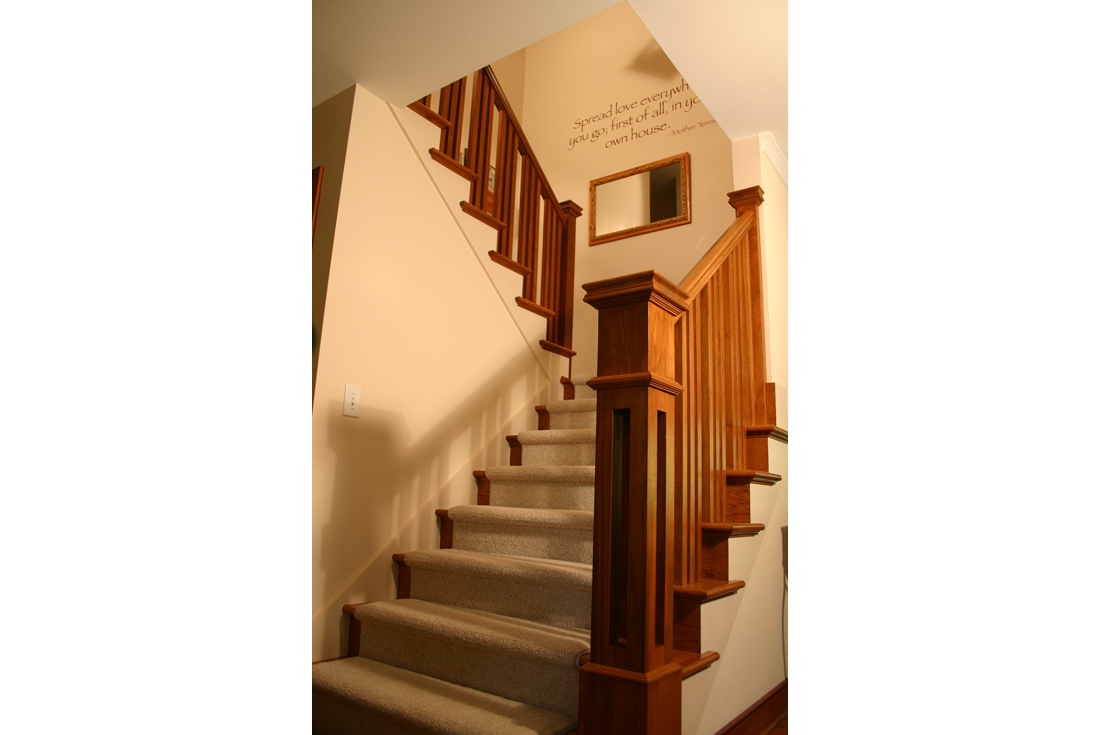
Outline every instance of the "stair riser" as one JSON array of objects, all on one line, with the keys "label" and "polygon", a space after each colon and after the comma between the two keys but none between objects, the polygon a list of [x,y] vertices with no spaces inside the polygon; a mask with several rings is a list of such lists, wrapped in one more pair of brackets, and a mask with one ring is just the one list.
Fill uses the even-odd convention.
[{"label": "stair riser", "polygon": [[531,483],[496,481],[491,484],[489,496],[490,505],[496,506],[594,511],[594,484],[546,483]]},{"label": "stair riser", "polygon": [[497,524],[455,522],[452,545],[453,549],[486,553],[562,560],[592,564],[593,531],[586,529],[546,528]]},{"label": "stair riser", "polygon": [[416,727],[410,722],[397,721],[391,714],[372,711],[364,707],[357,706],[314,684],[312,710],[312,735],[435,735],[434,730]]},{"label": "stair riser", "polygon": [[574,386],[574,393],[573,400],[580,400],[594,398],[598,397],[596,391],[585,385]]},{"label": "stair riser", "polygon": [[596,411],[584,412],[553,413],[549,414],[549,429],[553,430],[560,429],[596,429]]},{"label": "stair riser", "polygon": [[552,710],[571,718],[577,716],[579,673],[576,668],[565,668],[514,657],[505,653],[468,645],[451,639],[444,640],[420,635],[408,630],[364,624],[360,645],[361,655],[376,661],[507,698]]},{"label": "stair riser", "polygon": [[412,569],[410,594],[412,598],[519,618],[556,626],[587,629],[591,626],[591,590],[558,588],[507,580],[457,574],[429,569]]},{"label": "stair riser", "polygon": [[595,442],[590,443],[573,443],[524,445],[522,452],[522,466],[553,466],[557,465],[578,466],[583,465],[592,467],[595,463]]}]

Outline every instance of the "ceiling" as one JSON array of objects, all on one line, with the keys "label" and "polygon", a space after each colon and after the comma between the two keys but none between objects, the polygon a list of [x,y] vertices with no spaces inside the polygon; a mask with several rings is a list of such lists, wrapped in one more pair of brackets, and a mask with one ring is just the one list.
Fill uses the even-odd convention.
[{"label": "ceiling", "polygon": [[[505,0],[313,0],[313,106],[357,83],[383,99],[402,106],[459,78],[616,4],[620,0],[556,0],[552,3]],[[674,3],[667,0],[628,0],[629,4],[731,140],[771,131],[784,157],[787,153],[787,0],[696,0]]]}]

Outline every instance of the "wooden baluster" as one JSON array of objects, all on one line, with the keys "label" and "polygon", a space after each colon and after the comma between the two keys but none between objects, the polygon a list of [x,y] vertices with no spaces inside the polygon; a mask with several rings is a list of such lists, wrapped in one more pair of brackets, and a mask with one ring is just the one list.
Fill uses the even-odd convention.
[{"label": "wooden baluster", "polygon": [[[684,390],[677,380],[675,322],[687,307],[683,291],[653,271],[584,285],[585,301],[599,310],[598,373],[588,384],[597,391],[596,494],[594,525],[592,647],[591,660],[581,667],[580,733],[675,735],[681,732],[681,667],[673,661],[674,497],[676,398]],[[615,589],[618,581],[625,582],[625,589]]]},{"label": "wooden baluster", "polygon": [[460,156],[462,124],[463,120],[466,78],[464,77],[450,85],[442,91],[440,105],[442,114],[451,125],[441,130],[440,152],[457,162]]},{"label": "wooden baluster", "polygon": [[536,299],[537,273],[537,246],[536,242],[537,226],[537,211],[538,181],[530,156],[526,154],[523,168],[524,196],[521,202],[521,217],[520,240],[522,256],[521,263],[531,269],[531,273],[524,277],[522,289],[524,298],[533,303]]},{"label": "wooden baluster", "polygon": [[498,252],[517,263],[518,253],[513,252],[513,242],[515,230],[517,225],[515,211],[517,182],[516,178],[517,159],[519,155],[518,139],[507,117],[502,115],[501,122],[501,138],[498,144],[498,161],[496,175],[495,193],[497,208],[497,218],[503,222],[504,226],[500,231],[498,239]]},{"label": "wooden baluster", "polygon": [[468,147],[467,167],[474,171],[478,178],[471,185],[470,203],[475,209],[484,210],[488,188],[488,177],[489,159],[491,150],[492,100],[493,88],[487,81],[485,74],[482,70],[475,77],[473,102],[471,110],[471,122]]},{"label": "wooden baluster", "polygon": [[[545,195],[541,195],[539,201],[542,212],[541,223],[542,273],[542,281],[540,287],[539,304],[552,311],[555,311],[555,305],[550,297],[556,288],[557,270],[557,250],[553,247],[552,232],[552,210],[551,201]],[[552,326],[548,324],[548,333],[553,333]]]}]

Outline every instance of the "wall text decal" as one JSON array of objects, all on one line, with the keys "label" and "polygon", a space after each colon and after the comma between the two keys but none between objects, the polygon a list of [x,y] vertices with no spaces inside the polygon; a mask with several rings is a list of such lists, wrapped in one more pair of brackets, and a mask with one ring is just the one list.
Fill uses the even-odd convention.
[{"label": "wall text decal", "polygon": [[700,104],[699,99],[691,94],[689,86],[681,77],[680,84],[658,92],[626,103],[610,101],[607,108],[595,114],[575,120],[573,134],[568,143],[568,150],[573,150],[580,144],[601,142],[606,149],[662,134],[669,135],[681,134],[714,123],[713,119],[677,128],[666,118],[676,112],[687,113]]}]

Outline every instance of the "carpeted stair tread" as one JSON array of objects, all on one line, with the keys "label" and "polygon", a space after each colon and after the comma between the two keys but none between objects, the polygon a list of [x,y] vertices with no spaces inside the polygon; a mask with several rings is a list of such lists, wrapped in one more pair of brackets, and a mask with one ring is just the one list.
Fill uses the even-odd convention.
[{"label": "carpeted stair tread", "polygon": [[595,443],[596,437],[596,429],[590,429],[569,429],[524,431],[517,434],[518,441],[525,446],[531,445]]},{"label": "carpeted stair tread", "polygon": [[551,559],[511,556],[448,549],[412,551],[405,554],[404,562],[409,568],[409,597],[539,622],[554,626],[583,629],[591,625],[591,564]]},{"label": "carpeted stair tread", "polygon": [[524,557],[488,554],[449,549],[441,550],[418,550],[407,552],[404,557],[404,563],[414,570],[419,569],[459,573],[464,576],[500,579],[563,589],[591,590],[592,570],[591,564]]},{"label": "carpeted stair tread", "polygon": [[548,402],[545,407],[550,414],[559,413],[594,412],[597,410],[597,398],[590,398],[588,399],[556,400]]},{"label": "carpeted stair tread", "polygon": [[586,511],[465,505],[452,507],[448,511],[448,517],[456,523],[475,523],[552,528],[574,529],[592,531],[594,514]]},{"label": "carpeted stair tread", "polygon": [[551,401],[544,407],[549,422],[544,427],[549,430],[576,429],[594,429],[596,425],[596,418],[597,400],[593,397],[588,399]]},{"label": "carpeted stair tread", "polygon": [[595,446],[596,432],[594,428],[574,428],[572,429],[556,429],[520,432],[517,436],[519,444],[522,449],[521,466],[590,466],[595,464]]},{"label": "carpeted stair tread", "polygon": [[[456,641],[468,646],[567,669],[579,669],[579,658],[590,650],[590,632],[586,630],[557,627],[495,614],[454,607],[415,599],[401,599],[366,604],[356,607],[355,617],[363,623],[364,631],[368,625],[398,630],[414,631],[423,636],[444,641]],[[368,646],[360,646],[361,655],[366,655]]]},{"label": "carpeted stair tread", "polygon": [[595,467],[588,465],[571,466],[561,465],[544,466],[504,466],[490,468],[484,472],[490,488],[489,499],[490,507],[536,508],[590,511],[594,510],[594,485]]},{"label": "carpeted stair tread", "polygon": [[488,479],[492,482],[529,482],[594,483],[595,476],[595,466],[581,465],[579,466],[499,466],[488,468],[485,472]]},{"label": "carpeted stair tread", "polygon": [[447,511],[452,524],[451,549],[492,554],[562,560],[590,564],[593,558],[593,511],[491,506],[456,506]]},{"label": "carpeted stair tread", "polygon": [[592,388],[588,387],[587,383],[590,378],[596,377],[596,374],[576,374],[570,377],[570,382],[574,387],[574,400],[594,399],[597,393]]},{"label": "carpeted stair tread", "polygon": [[360,656],[313,665],[313,732],[318,735],[481,735],[488,733],[499,735],[559,735],[574,727],[576,720],[555,712],[443,681],[361,657]]}]

